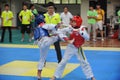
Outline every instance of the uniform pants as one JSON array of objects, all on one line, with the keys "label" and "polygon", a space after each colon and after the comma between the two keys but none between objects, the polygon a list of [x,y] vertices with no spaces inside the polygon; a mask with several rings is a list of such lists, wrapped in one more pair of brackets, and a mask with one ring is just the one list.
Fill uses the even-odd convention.
[{"label": "uniform pants", "polygon": [[62,60],[62,54],[61,53],[60,42],[58,41],[54,43],[54,45],[57,57],[58,63]]},{"label": "uniform pants", "polygon": [[67,48],[63,57],[62,61],[59,63],[54,75],[56,78],[61,78],[66,65],[69,59],[74,55],[76,55],[78,59],[80,62],[81,67],[83,71],[87,78],[89,78],[93,77],[93,74],[90,66],[89,63],[88,63],[86,58],[83,52],[82,48],[79,49],[74,46],[75,45],[69,44],[67,47]]},{"label": "uniform pants", "polygon": [[57,36],[54,36],[50,37],[43,37],[39,42],[38,40],[38,45],[40,49],[40,59],[38,65],[38,70],[42,70],[44,66],[44,65],[47,55],[50,45],[57,41],[58,39],[58,37]]}]

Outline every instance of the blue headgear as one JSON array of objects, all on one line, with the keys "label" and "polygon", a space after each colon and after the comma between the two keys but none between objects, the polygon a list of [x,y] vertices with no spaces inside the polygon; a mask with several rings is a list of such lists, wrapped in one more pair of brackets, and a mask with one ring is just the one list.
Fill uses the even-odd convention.
[{"label": "blue headgear", "polygon": [[44,16],[40,14],[36,17],[36,21],[38,25],[39,24],[43,22],[44,22]]}]

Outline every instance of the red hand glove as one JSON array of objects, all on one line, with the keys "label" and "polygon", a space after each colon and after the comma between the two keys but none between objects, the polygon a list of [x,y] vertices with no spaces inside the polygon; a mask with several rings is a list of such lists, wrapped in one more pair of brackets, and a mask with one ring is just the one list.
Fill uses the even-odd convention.
[{"label": "red hand glove", "polygon": [[62,38],[66,41],[68,41],[70,39],[67,37]]}]

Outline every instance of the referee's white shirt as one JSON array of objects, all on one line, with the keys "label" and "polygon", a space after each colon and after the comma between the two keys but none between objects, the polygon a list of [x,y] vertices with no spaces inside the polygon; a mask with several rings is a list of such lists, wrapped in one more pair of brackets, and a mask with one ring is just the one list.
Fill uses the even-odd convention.
[{"label": "referee's white shirt", "polygon": [[63,24],[65,26],[69,26],[70,22],[70,19],[73,18],[73,15],[69,12],[68,11],[66,15],[63,11],[60,16]]}]

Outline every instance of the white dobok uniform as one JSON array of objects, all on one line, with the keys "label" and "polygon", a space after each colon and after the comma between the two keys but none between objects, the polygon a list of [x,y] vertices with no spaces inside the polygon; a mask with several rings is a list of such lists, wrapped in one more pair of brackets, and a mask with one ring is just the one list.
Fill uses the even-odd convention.
[{"label": "white dobok uniform", "polygon": [[[46,58],[50,45],[57,41],[58,41],[59,37],[58,39],[58,36],[49,36],[51,37],[47,36],[42,37],[41,39],[39,39],[36,41],[40,49],[40,59],[38,65],[38,70],[42,70],[43,69]],[[50,24],[45,24],[41,27],[49,31],[49,30],[53,33],[51,34],[55,34],[56,29],[55,28],[56,25]]]},{"label": "white dobok uniform", "polygon": [[[77,47],[73,44],[68,44],[67,49],[66,49],[63,57],[61,62],[59,63],[57,68],[54,74],[55,77],[57,78],[61,78],[66,65],[69,59],[74,55],[76,55],[79,61],[80,61],[80,65],[84,73],[87,78],[90,78],[94,76],[92,72],[91,68],[87,60],[85,55],[81,46],[79,47]],[[85,26],[81,26],[79,29],[79,33],[85,40],[89,40],[89,36],[87,32],[84,27]],[[74,31],[76,30],[71,27],[67,27],[67,28],[60,29],[59,32],[61,32],[65,34],[68,33],[70,34]],[[63,37],[63,34],[62,35]]]}]

